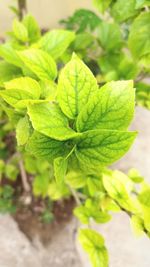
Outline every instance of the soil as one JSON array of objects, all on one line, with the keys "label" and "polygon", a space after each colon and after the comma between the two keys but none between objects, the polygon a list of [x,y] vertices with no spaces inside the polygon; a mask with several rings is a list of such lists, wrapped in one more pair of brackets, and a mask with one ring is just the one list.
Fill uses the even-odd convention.
[{"label": "soil", "polygon": [[52,239],[55,235],[57,233],[63,229],[66,225],[72,218],[72,211],[75,205],[74,199],[70,198],[71,199],[64,200],[60,202],[54,202],[52,210],[52,212],[54,216],[54,220],[50,223],[43,223],[39,214],[40,212],[40,207],[39,202],[42,206],[42,202],[39,201],[38,206],[36,202],[29,207],[21,207],[21,208],[17,210],[16,214],[13,216],[16,221],[17,222],[20,229],[31,241],[37,236],[38,236],[40,241],[46,246]]}]

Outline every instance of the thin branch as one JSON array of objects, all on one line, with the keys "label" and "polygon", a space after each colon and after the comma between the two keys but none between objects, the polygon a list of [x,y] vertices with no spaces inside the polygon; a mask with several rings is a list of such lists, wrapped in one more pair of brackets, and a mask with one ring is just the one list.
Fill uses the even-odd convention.
[{"label": "thin branch", "polygon": [[81,205],[82,204],[79,197],[77,192],[71,187],[69,185],[70,192],[71,190],[72,196],[73,196],[75,200],[77,205]]},{"label": "thin branch", "polygon": [[23,161],[20,154],[18,155],[20,156],[19,165],[20,171],[22,182],[23,187],[25,192],[29,192],[30,190],[30,184],[29,186],[27,175],[25,170],[24,167]]}]

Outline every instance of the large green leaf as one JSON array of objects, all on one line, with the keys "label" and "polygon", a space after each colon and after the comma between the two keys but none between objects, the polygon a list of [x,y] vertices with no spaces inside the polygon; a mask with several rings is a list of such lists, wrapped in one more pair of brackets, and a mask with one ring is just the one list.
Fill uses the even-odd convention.
[{"label": "large green leaf", "polygon": [[128,41],[129,47],[132,53],[135,58],[140,58],[143,56],[150,54],[150,36],[149,32],[150,26],[150,12],[142,13],[142,14],[136,18],[131,27],[131,28]]},{"label": "large green leaf", "polygon": [[26,150],[38,158],[44,159],[50,161],[55,159],[56,158],[61,157],[65,155],[69,152],[68,149],[67,142],[64,141],[62,142],[52,139],[46,136],[35,131],[29,140],[26,146]]},{"label": "large green leaf", "polygon": [[127,0],[129,1],[116,0],[112,8],[112,15],[114,16],[115,20],[119,22],[123,22],[130,18],[135,17],[133,16],[138,15],[138,11],[136,9],[136,0]]},{"label": "large green leaf", "polygon": [[70,44],[75,38],[75,36],[74,32],[69,31],[60,29],[56,29],[58,30],[53,30],[47,33],[42,37],[38,43],[38,47],[47,52],[54,58],[56,59],[60,57],[65,51]]},{"label": "large green leaf", "polygon": [[98,88],[96,79],[86,65],[75,55],[73,55],[72,60],[65,66],[60,75],[59,81],[58,84],[58,98],[60,106],[63,111],[69,118],[73,119],[77,116],[84,106],[92,96],[97,90]]},{"label": "large green leaf", "polygon": [[89,256],[93,267],[108,267],[108,253],[104,243],[104,239],[103,238],[100,234],[93,230],[89,229],[81,229],[79,233],[79,240],[82,245],[84,249],[88,254]]},{"label": "large green leaf", "polygon": [[0,57],[2,57],[7,62],[18,67],[22,67],[22,62],[16,52],[15,49],[13,49],[10,43],[7,43],[0,45]]},{"label": "large green leaf", "polygon": [[107,165],[108,165],[116,161],[122,157],[129,149],[135,138],[137,134],[136,132],[130,132],[107,130],[92,130],[94,131],[90,131],[83,133],[83,135],[79,138],[76,149],[76,155],[79,160],[84,164],[88,164],[88,166]]},{"label": "large green leaf", "polygon": [[80,113],[77,119],[77,131],[84,131],[92,129],[99,129],[126,130],[129,125],[132,119],[134,114],[135,98],[135,91],[133,88],[133,81],[118,81],[116,82],[112,82],[108,83],[102,87],[98,93],[92,98],[91,98],[89,102]]},{"label": "large green leaf", "polygon": [[39,49],[31,48],[20,52],[18,52],[18,55],[28,69],[32,71],[40,80],[53,80],[56,78],[57,74],[57,69],[56,64],[52,57],[47,53]]},{"label": "large green leaf", "polygon": [[55,103],[52,102],[48,103],[39,103],[31,105],[28,106],[28,113],[30,117],[33,127],[33,128],[41,133],[58,140],[64,140],[72,138],[79,135],[79,134],[75,132],[70,128],[69,129],[68,121],[64,114],[62,112],[58,105]]}]

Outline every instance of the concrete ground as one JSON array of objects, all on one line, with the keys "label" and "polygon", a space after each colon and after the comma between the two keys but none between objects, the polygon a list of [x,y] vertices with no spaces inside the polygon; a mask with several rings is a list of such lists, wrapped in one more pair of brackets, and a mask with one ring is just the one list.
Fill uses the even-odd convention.
[{"label": "concrete ground", "polygon": [[[76,222],[74,219],[67,224],[57,236],[57,233],[45,248],[38,239],[38,235],[31,243],[27,238],[19,229],[15,221],[8,215],[1,216],[0,217],[0,267],[59,267],[91,267],[86,256],[80,247],[78,243],[74,241],[75,237]],[[95,229],[97,230],[105,237],[110,256],[110,267],[150,267],[150,240],[145,237],[137,239],[132,234],[128,217],[124,214],[114,216],[113,220],[109,223],[105,225],[94,225]],[[132,129],[138,130],[139,134],[132,148],[128,154],[113,167],[126,171],[132,167],[138,168],[148,181],[150,182],[150,138],[150,111],[137,107],[135,120],[132,125]]]}]

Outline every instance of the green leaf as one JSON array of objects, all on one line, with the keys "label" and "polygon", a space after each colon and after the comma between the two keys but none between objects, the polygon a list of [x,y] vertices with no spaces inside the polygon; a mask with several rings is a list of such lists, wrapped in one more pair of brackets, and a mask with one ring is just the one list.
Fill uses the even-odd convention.
[{"label": "green leaf", "polygon": [[102,212],[96,204],[95,202],[90,199],[87,199],[85,205],[82,205],[75,208],[74,213],[77,218],[84,224],[88,224],[92,218],[95,222],[100,223],[105,223],[109,221],[110,221],[111,217],[107,212]]},{"label": "green leaf", "polygon": [[80,138],[78,141],[77,146],[75,151],[76,153],[77,158],[84,164],[88,164],[90,166],[94,166],[94,167],[98,165],[105,166],[111,164],[119,159],[128,151],[134,140],[137,134],[136,132],[110,131],[112,130],[92,130],[94,131],[89,131],[84,133]]},{"label": "green leaf", "polygon": [[29,140],[26,146],[26,150],[38,158],[44,159],[50,161],[54,160],[55,158],[62,157],[68,154],[69,153],[68,149],[67,142],[63,141],[61,142],[50,138],[35,131]]},{"label": "green leaf", "polygon": [[33,192],[35,196],[39,196],[46,197],[48,190],[49,183],[50,178],[46,173],[46,175],[44,174],[40,174],[42,175],[38,175],[34,177],[33,184]]},{"label": "green leaf", "polygon": [[56,59],[60,57],[65,51],[70,44],[75,38],[75,36],[74,32],[69,31],[60,29],[56,29],[58,30],[53,30],[45,34],[40,40],[38,44],[38,47],[50,54],[54,59]]},{"label": "green leaf", "polygon": [[17,143],[19,146],[24,145],[25,145],[30,135],[30,130],[31,132],[30,125],[30,124],[27,116],[26,116],[22,118],[21,118],[18,123],[16,127],[16,133]]},{"label": "green leaf", "polygon": [[56,64],[51,56],[47,53],[39,49],[31,48],[17,53],[20,58],[23,62],[27,68],[28,68],[41,80],[55,80],[55,79],[57,75],[57,69]]},{"label": "green leaf", "polygon": [[85,251],[88,253],[93,267],[108,267],[108,253],[105,247],[103,238],[100,234],[93,230],[89,229],[80,229],[79,236],[79,240]]},{"label": "green leaf", "polygon": [[139,217],[134,215],[131,217],[131,224],[133,231],[136,237],[137,236],[142,236],[144,233],[144,227],[143,229],[144,224],[143,220]]},{"label": "green leaf", "polygon": [[13,32],[15,36],[19,41],[26,42],[28,41],[28,32],[26,28],[23,24],[24,23],[19,22],[16,18],[13,22]]},{"label": "green leaf", "polygon": [[140,183],[144,181],[144,179],[141,175],[137,169],[131,168],[133,169],[130,169],[128,173],[128,177],[135,183]]},{"label": "green leaf", "polygon": [[132,24],[129,36],[128,43],[130,49],[134,57],[138,59],[146,55],[150,54],[150,37],[149,33],[150,23],[150,12],[145,12],[147,13],[143,13],[136,18]]},{"label": "green leaf", "polygon": [[111,4],[112,0],[93,0],[94,7],[95,6],[98,10],[99,12],[104,13],[109,6]]},{"label": "green leaf", "polygon": [[66,140],[77,136],[81,134],[79,134],[75,132],[70,128],[69,129],[68,121],[64,114],[62,112],[58,105],[55,103],[51,102],[49,103],[41,103],[30,105],[28,107],[28,113],[29,115],[34,129],[43,134],[52,138],[59,140]]},{"label": "green leaf", "polygon": [[58,99],[60,106],[62,110],[69,118],[74,119],[79,113],[84,106],[92,96],[92,94],[96,92],[98,88],[96,79],[95,78],[91,72],[83,62],[75,55],[74,54],[71,60],[64,68],[61,72],[58,84]]},{"label": "green leaf", "polygon": [[61,157],[57,158],[54,161],[54,175],[57,183],[59,184],[63,184],[65,179],[65,174],[66,176],[68,162],[65,158]]},{"label": "green leaf", "polygon": [[137,15],[138,15],[138,11],[136,9],[136,0],[131,0],[127,1],[117,0],[116,2],[115,0],[114,6],[113,4],[112,10],[111,12],[117,22],[121,22],[120,23],[125,21]]},{"label": "green leaf", "polygon": [[145,190],[141,193],[139,194],[138,198],[140,202],[141,203],[145,206],[150,208],[150,188],[146,190]]},{"label": "green leaf", "polygon": [[19,171],[17,167],[14,165],[10,163],[6,165],[5,168],[5,174],[6,178],[12,181],[16,181]]},{"label": "green leaf", "polygon": [[92,97],[88,103],[80,113],[77,119],[77,131],[83,131],[97,129],[124,130],[128,127],[132,119],[133,119],[135,102],[135,91],[133,88],[133,81],[118,81],[116,82],[112,82],[108,83],[101,88],[99,92]]},{"label": "green leaf", "polygon": [[10,43],[6,43],[1,45],[0,46],[0,57],[1,57],[7,61],[5,62],[7,62],[18,67],[21,67],[22,69],[22,62],[16,52],[15,49],[13,49]]},{"label": "green leaf", "polygon": [[37,22],[34,17],[30,14],[26,15],[23,19],[23,24],[26,28],[28,33],[28,36],[30,43],[33,43],[39,40],[40,36],[41,36],[40,29]]},{"label": "green leaf", "polygon": [[48,191],[48,196],[53,200],[57,200],[61,199],[65,197],[67,197],[71,194],[70,193],[67,186],[63,184],[62,185],[58,185],[55,181],[53,181],[49,184]]},{"label": "green leaf", "polygon": [[22,78],[17,78],[5,83],[5,88],[8,89],[13,89],[22,90],[27,92],[31,94],[33,99],[39,99],[41,93],[41,89],[39,83],[35,80],[31,78],[27,77],[20,77]]},{"label": "green leaf", "polygon": [[33,97],[31,93],[23,90],[13,89],[9,90],[1,90],[0,92],[0,96],[10,105],[14,107],[23,108],[25,108],[25,105],[24,104],[20,105],[21,101],[26,100],[33,99]]},{"label": "green leaf", "polygon": [[78,171],[71,171],[67,173],[65,178],[65,182],[70,185],[70,187],[77,189],[80,188],[84,187],[86,183],[86,178],[84,174],[82,172]]},{"label": "green leaf", "polygon": [[3,83],[15,78],[21,76],[22,74],[21,70],[17,67],[11,64],[4,61],[0,61],[0,86],[2,86],[3,88],[4,84]]},{"label": "green leaf", "polygon": [[115,23],[108,23],[104,21],[99,25],[98,30],[98,38],[100,41],[102,47],[107,51],[113,51],[113,53],[115,49],[120,49],[122,46],[123,42],[121,34],[121,31],[119,25]]}]

